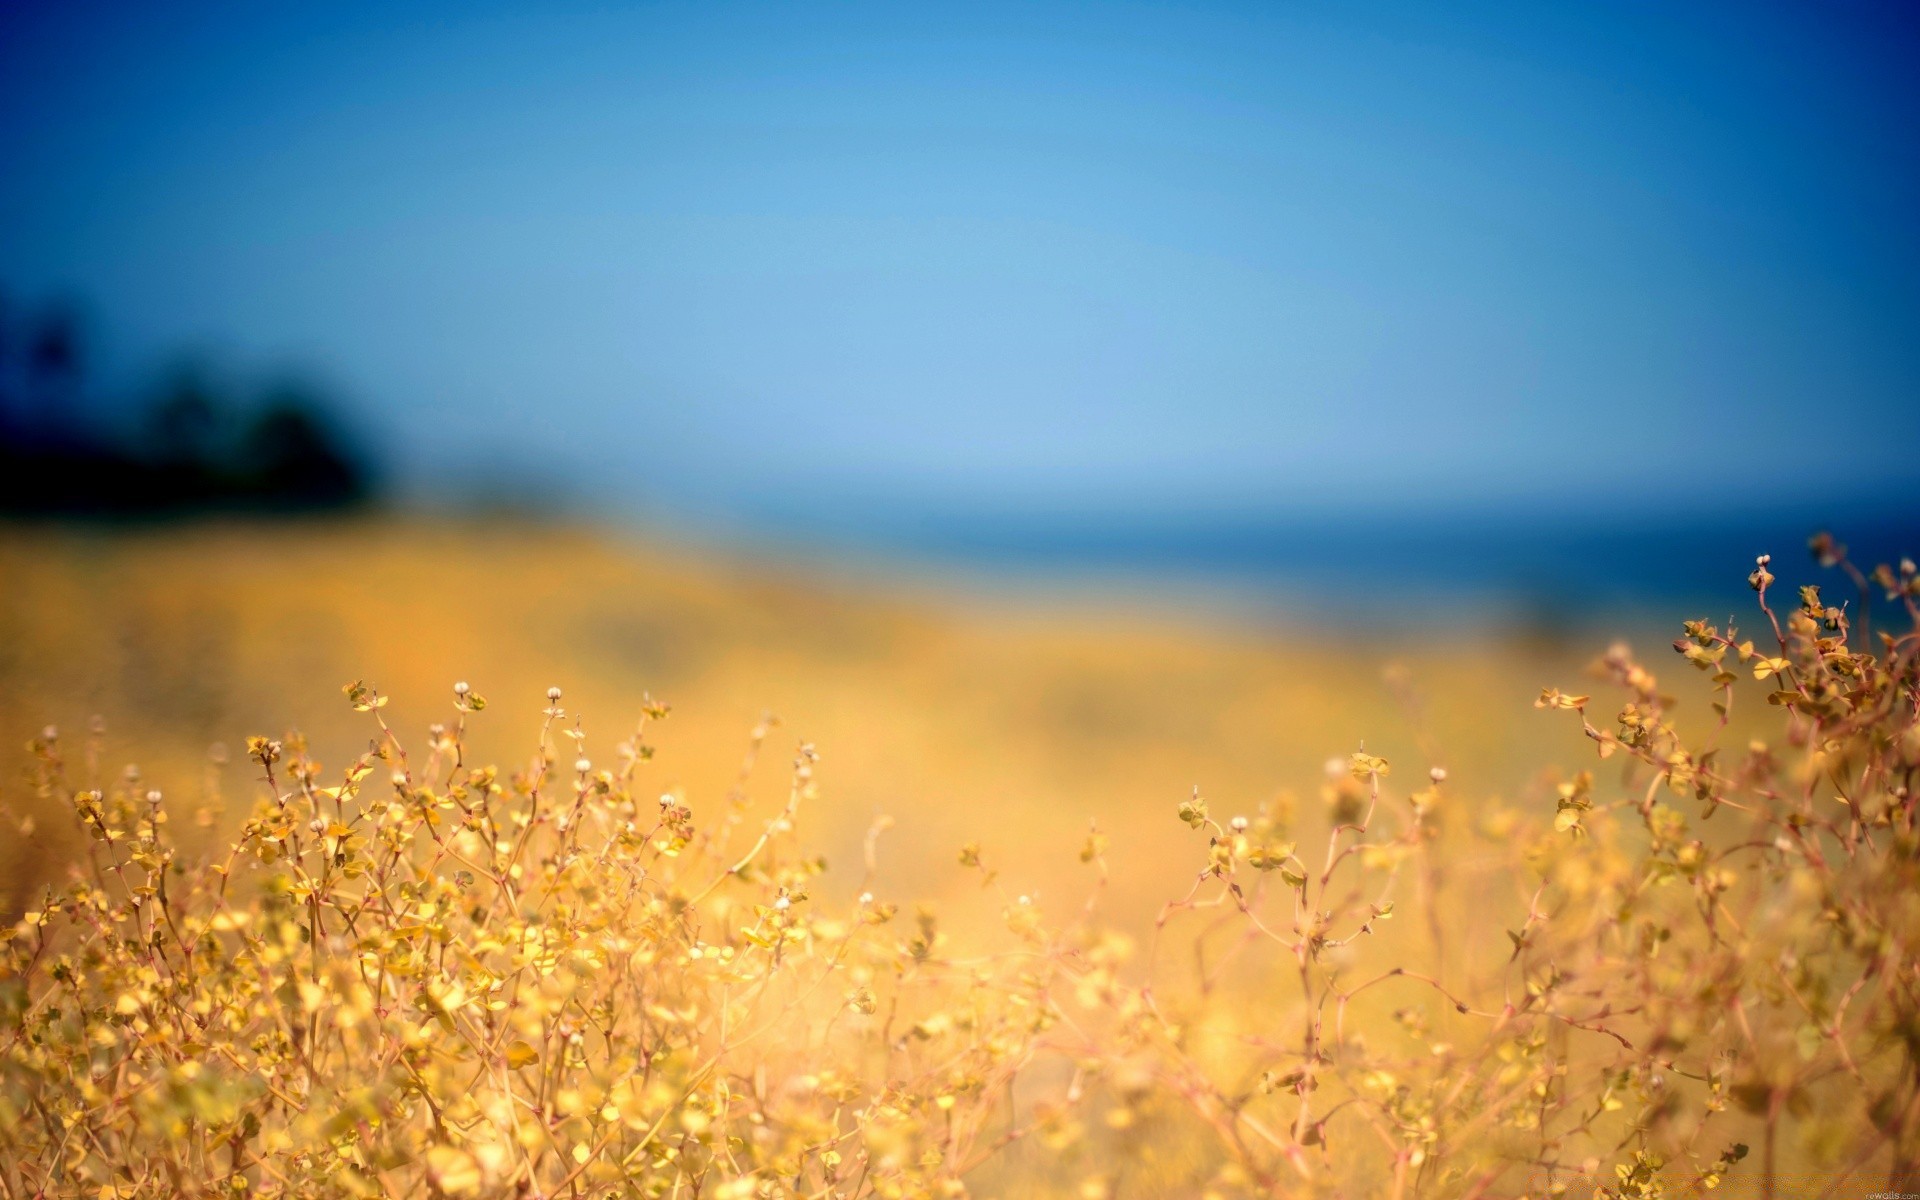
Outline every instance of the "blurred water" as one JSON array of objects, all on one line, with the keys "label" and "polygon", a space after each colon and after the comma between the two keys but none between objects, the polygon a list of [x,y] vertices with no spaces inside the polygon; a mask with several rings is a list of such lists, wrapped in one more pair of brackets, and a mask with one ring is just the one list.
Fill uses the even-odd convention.
[{"label": "blurred water", "polygon": [[1464,513],[1444,508],[1318,515],[1250,514],[1133,517],[1112,513],[1065,515],[927,509],[907,503],[852,505],[756,513],[748,539],[782,537],[816,555],[861,563],[881,573],[905,568],[1000,589],[1095,589],[1154,597],[1202,596],[1340,624],[1500,623],[1562,627],[1714,615],[1748,609],[1746,578],[1757,554],[1771,553],[1781,595],[1809,582],[1822,584],[1830,602],[1858,603],[1858,591],[1838,572],[1819,569],[1806,548],[1812,533],[1831,529],[1862,568],[1920,554],[1920,505],[1901,495],[1881,504],[1796,505],[1769,510],[1712,512],[1557,510],[1536,504]]}]

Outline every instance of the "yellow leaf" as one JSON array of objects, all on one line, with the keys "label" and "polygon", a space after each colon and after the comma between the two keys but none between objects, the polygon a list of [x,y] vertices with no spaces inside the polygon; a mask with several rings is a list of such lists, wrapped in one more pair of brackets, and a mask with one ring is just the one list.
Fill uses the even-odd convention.
[{"label": "yellow leaf", "polygon": [[1351,775],[1356,779],[1365,780],[1370,777],[1384,777],[1390,773],[1389,766],[1384,759],[1358,751],[1349,757],[1348,768]]},{"label": "yellow leaf", "polygon": [[517,1069],[528,1065],[538,1060],[539,1056],[538,1051],[530,1044],[523,1040],[516,1040],[506,1047],[506,1061],[510,1068]]}]

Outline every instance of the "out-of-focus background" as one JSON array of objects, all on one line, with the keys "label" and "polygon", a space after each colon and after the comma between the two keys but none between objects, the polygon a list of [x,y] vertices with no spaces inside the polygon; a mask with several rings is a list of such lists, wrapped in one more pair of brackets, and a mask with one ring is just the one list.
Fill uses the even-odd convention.
[{"label": "out-of-focus background", "polygon": [[[0,27],[0,799],[24,794],[25,741],[55,724],[76,761],[99,718],[98,773],[130,762],[176,793],[246,795],[241,740],[299,725],[337,763],[368,736],[338,692],[352,678],[380,686],[403,736],[447,717],[456,679],[493,700],[477,735],[486,753],[525,756],[551,683],[586,721],[588,754],[610,754],[650,693],[676,705],[653,770],[696,802],[724,793],[763,710],[783,718],[753,786],[771,801],[795,741],[821,747],[825,840],[844,853],[878,809],[897,815],[902,878],[978,836],[1018,869],[1070,854],[1089,818],[1119,831],[1115,860],[1158,898],[1189,868],[1156,851],[1171,805],[1197,783],[1224,813],[1315,788],[1323,761],[1360,747],[1509,796],[1579,751],[1528,706],[1617,635],[1650,642],[1683,617],[1745,615],[1753,555],[1798,583],[1807,534],[1831,526],[1869,561],[1920,548],[1920,23],[1904,5],[425,5],[8,4]],[[8,830],[16,885],[38,862]]]}]

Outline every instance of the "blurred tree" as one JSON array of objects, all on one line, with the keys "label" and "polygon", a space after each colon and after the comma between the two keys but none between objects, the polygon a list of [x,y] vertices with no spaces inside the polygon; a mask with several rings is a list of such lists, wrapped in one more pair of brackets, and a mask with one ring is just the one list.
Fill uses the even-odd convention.
[{"label": "blurred tree", "polygon": [[[320,391],[291,382],[269,388],[254,416],[242,423],[238,406],[225,402],[206,371],[193,366],[177,368],[149,402],[133,407],[132,420],[108,421],[106,411],[89,411],[83,391],[84,345],[80,323],[72,309],[54,309],[32,322],[21,322],[0,306],[0,512],[110,516],[153,516],[230,508],[317,510],[361,504],[372,497],[368,463],[330,417],[332,407]],[[133,432],[133,443],[114,433],[115,427]]]},{"label": "blurred tree", "polygon": [[368,496],[367,474],[322,416],[323,406],[311,392],[297,385],[282,385],[270,393],[260,414],[254,418],[241,445],[240,462],[252,482],[251,491],[256,499],[276,507],[299,508],[335,507],[357,503]]},{"label": "blurred tree", "polygon": [[55,309],[44,314],[29,337],[26,361],[26,385],[28,410],[24,424],[29,437],[74,450],[87,440],[80,404],[82,350],[77,317],[68,309]]}]

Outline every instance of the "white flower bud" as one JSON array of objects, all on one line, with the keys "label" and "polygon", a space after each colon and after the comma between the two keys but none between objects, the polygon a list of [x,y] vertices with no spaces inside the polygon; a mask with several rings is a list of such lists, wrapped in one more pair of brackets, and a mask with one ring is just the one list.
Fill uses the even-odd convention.
[{"label": "white flower bud", "polygon": [[548,689],[546,694],[549,701],[557,702],[563,696],[560,687],[554,686]]},{"label": "white flower bud", "polygon": [[453,690],[457,696],[463,697],[469,694],[470,690],[469,684],[465,681],[455,682]]}]

